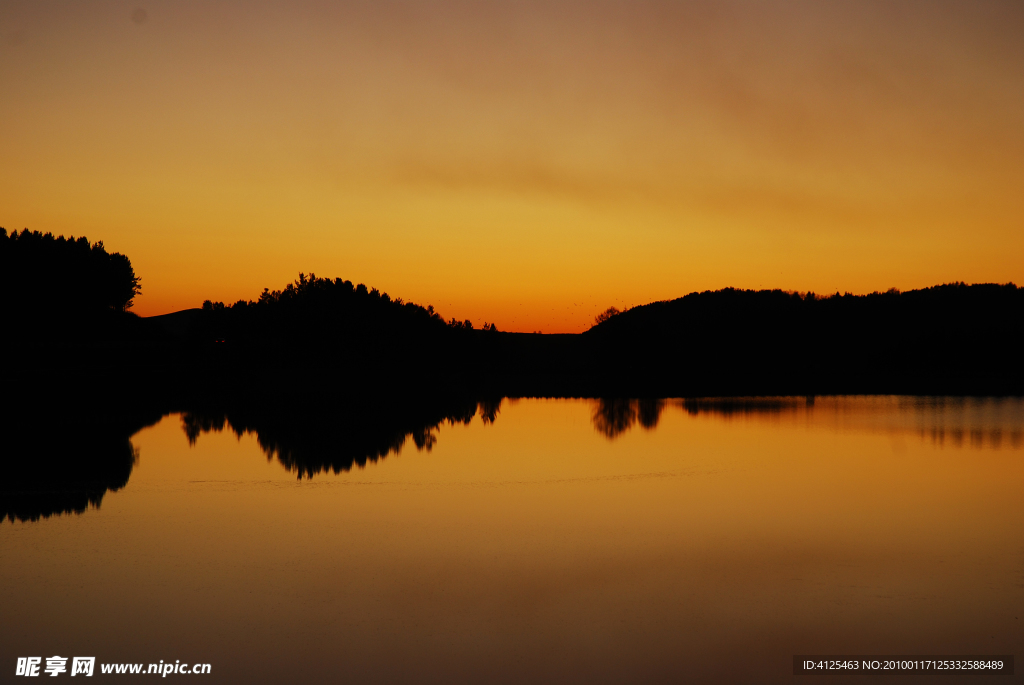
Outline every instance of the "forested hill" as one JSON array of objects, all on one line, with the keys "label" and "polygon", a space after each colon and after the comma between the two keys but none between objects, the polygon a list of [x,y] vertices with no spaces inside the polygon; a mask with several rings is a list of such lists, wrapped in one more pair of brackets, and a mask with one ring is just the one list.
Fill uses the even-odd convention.
[{"label": "forested hill", "polygon": [[589,331],[597,335],[678,334],[692,333],[695,326],[703,327],[702,335],[744,332],[752,327],[764,326],[789,329],[834,329],[845,332],[865,326],[923,330],[968,330],[972,321],[976,325],[983,321],[1002,330],[1020,330],[1021,316],[1024,312],[1024,289],[1012,284],[979,284],[951,283],[923,289],[902,292],[896,289],[864,295],[843,294],[821,295],[774,290],[745,290],[730,288],[714,291],[695,292],[676,299],[645,304],[603,319]]},{"label": "forested hill", "polygon": [[694,293],[678,299],[647,304],[607,318],[584,334],[590,345],[619,361],[607,377],[628,386],[629,379],[648,378],[652,388],[682,388],[698,393],[775,392],[1021,392],[1024,388],[1021,346],[1024,335],[1024,289],[1013,285],[952,283],[919,290],[821,296],[772,290],[757,291],[730,289]]},{"label": "forested hill", "polygon": [[[359,339],[378,341],[392,339],[396,336],[428,337],[445,334],[451,331],[474,330],[472,322],[452,319],[446,322],[432,306],[424,307],[367,287],[341,278],[319,278],[314,274],[300,274],[298,279],[281,290],[270,291],[267,287],[256,300],[240,300],[231,305],[209,301],[204,302],[197,329],[199,334],[215,340],[234,343],[291,342],[305,346],[350,344]],[[485,323],[482,330],[495,331],[495,325]]]},{"label": "forested hill", "polygon": [[127,311],[141,288],[127,256],[107,252],[102,243],[25,231],[9,234],[0,228],[0,313],[8,331],[0,345],[11,362],[0,367],[1,381],[23,387],[22,394],[52,394],[72,386],[90,392],[106,387],[158,396],[198,397],[225,393],[253,398],[268,393],[391,393],[635,397],[865,393],[986,394],[1024,393],[1024,290],[1012,284],[948,284],[920,290],[822,296],[784,292],[725,289],[603,314],[595,326],[581,335],[546,335],[498,332],[495,325],[443,319],[437,311],[350,281],[303,275],[280,290],[266,289],[255,299],[226,304],[207,300],[201,308],[143,320]]},{"label": "forested hill", "polygon": [[484,391],[494,378],[484,361],[491,356],[493,338],[504,336],[491,323],[477,329],[470,321],[444,320],[437,311],[340,278],[331,279],[303,274],[279,291],[266,288],[255,300],[240,300],[230,305],[207,300],[201,308],[147,320],[168,334],[173,354],[186,361],[188,376],[210,393],[258,394],[263,392],[321,394],[355,393],[381,395],[399,392],[422,394]]}]

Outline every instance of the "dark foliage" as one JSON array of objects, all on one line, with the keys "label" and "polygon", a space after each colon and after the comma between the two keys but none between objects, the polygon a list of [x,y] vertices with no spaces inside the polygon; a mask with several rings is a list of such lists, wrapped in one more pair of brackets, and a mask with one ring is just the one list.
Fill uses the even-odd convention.
[{"label": "dark foliage", "polygon": [[836,294],[825,297],[779,291],[750,291],[730,289],[691,294],[683,298],[636,307],[599,323],[584,335],[593,354],[610,361],[603,376],[609,387],[676,395],[872,393],[1012,393],[1024,391],[1024,368],[1019,350],[1024,330],[1024,290],[1013,285],[953,283],[920,290],[878,292],[862,296]]},{"label": "dark foliage", "polygon": [[595,318],[595,325],[598,325],[621,313],[616,307],[610,307],[599,314]]},{"label": "dark foliage", "polygon": [[3,275],[4,306],[29,308],[57,313],[70,312],[124,311],[131,307],[135,296],[141,293],[140,279],[135,274],[129,259],[120,253],[107,253],[102,242],[90,243],[86,237],[69,238],[25,230],[8,235],[6,229],[0,228],[0,271]]},{"label": "dark foliage", "polygon": [[123,317],[141,291],[139,278],[135,274],[129,259],[120,253],[107,253],[102,242],[90,243],[86,237],[69,238],[25,230],[9,234],[0,227],[0,317],[17,329],[17,334],[24,338],[40,337],[57,332],[74,335],[84,328],[108,326]]},{"label": "dark foliage", "polygon": [[[386,293],[341,279],[318,278],[315,274],[300,274],[298,279],[281,290],[272,291],[266,288],[257,300],[240,300],[231,305],[207,300],[203,305],[204,318],[200,335],[226,342],[300,341],[306,345],[327,342],[333,346],[341,342],[393,339],[397,336],[435,336],[449,330],[469,331],[474,329],[472,321],[446,321],[431,306],[425,307],[398,298],[393,299]],[[492,323],[485,329],[496,331]]]},{"label": "dark foliage", "polygon": [[207,301],[201,309],[158,318],[160,326],[192,346],[186,351],[195,361],[193,366],[200,376],[220,378],[220,385],[265,392],[271,387],[282,392],[309,391],[320,393],[331,387],[365,396],[379,396],[402,392],[418,395],[434,393],[475,393],[486,370],[481,358],[490,347],[482,341],[500,336],[493,323],[477,330],[470,321],[446,321],[431,307],[424,307],[350,281],[300,274],[297,280],[278,292],[265,289],[257,300],[241,300],[231,305]]},{"label": "dark foliage", "polygon": [[356,388],[361,392],[435,392],[528,396],[532,395],[664,397],[668,396],[878,393],[929,394],[1011,394],[1024,392],[1024,359],[1017,351],[1024,333],[1024,291],[1012,284],[950,284],[922,290],[822,297],[781,291],[712,290],[603,316],[601,322],[582,335],[538,335],[475,330],[466,325],[446,323],[433,310],[401,302],[348,282],[303,277],[281,292],[266,292],[259,300],[226,307],[209,302],[193,328],[205,343],[225,342],[206,369],[230,385],[252,383],[252,374],[283,391],[314,378],[324,386]]}]

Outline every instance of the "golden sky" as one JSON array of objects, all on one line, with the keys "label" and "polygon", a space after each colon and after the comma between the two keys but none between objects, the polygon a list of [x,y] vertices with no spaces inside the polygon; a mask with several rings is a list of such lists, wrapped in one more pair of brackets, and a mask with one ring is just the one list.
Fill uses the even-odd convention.
[{"label": "golden sky", "polygon": [[0,13],[0,226],[88,236],[130,256],[144,288],[134,310],[146,316],[199,305],[206,298],[231,301],[283,286],[301,272],[343,277],[439,309],[445,316],[495,322],[502,330],[580,331],[601,311],[728,286],[826,292],[920,287],[956,280],[1024,283],[1024,2],[991,2],[523,2],[60,2],[4,0]]}]

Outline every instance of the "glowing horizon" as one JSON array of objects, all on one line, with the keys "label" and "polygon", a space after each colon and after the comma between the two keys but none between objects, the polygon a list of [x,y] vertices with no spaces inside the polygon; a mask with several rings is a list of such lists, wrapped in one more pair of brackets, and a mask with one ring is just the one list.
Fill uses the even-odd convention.
[{"label": "glowing horizon", "polygon": [[602,311],[726,287],[863,293],[895,287],[905,290],[950,282],[1024,282],[1024,129],[1024,5],[1008,2],[974,3],[640,3],[307,2],[298,4],[171,2],[50,4],[11,1],[0,7],[0,79],[7,98],[0,112],[0,226],[87,237],[130,257],[144,288],[133,310],[147,316],[201,305],[203,300],[254,299],[264,287],[281,289],[301,272],[351,280],[439,310],[447,318],[493,321],[503,330],[581,331]]}]

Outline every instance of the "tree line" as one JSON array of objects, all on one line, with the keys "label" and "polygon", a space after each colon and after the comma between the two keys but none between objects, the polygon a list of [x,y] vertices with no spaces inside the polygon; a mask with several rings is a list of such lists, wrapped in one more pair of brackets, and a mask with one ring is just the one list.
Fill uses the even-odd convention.
[{"label": "tree line", "polygon": [[184,377],[194,386],[209,377],[207,390],[225,387],[273,387],[286,392],[302,380],[316,389],[336,386],[382,393],[447,391],[507,395],[620,397],[880,393],[935,394],[1000,394],[1024,392],[1024,357],[1018,350],[1024,331],[1024,290],[1015,285],[950,283],[912,291],[891,290],[863,295],[732,289],[702,292],[620,311],[610,308],[582,335],[535,335],[498,332],[492,323],[479,330],[469,321],[445,320],[437,311],[344,279],[302,275],[279,291],[267,288],[255,299],[226,304],[207,300],[201,308],[144,321],[125,314],[141,289],[127,256],[106,252],[102,243],[25,231],[9,234],[0,228],[0,274],[3,280],[2,314],[14,331],[84,330],[86,321],[114,322],[96,326],[110,341],[167,344],[160,355],[147,354],[145,345],[119,345],[123,361],[131,351],[134,367],[177,383]]},{"label": "tree line", "polygon": [[[434,308],[390,297],[388,293],[340,278],[324,278],[300,273],[298,279],[279,290],[264,289],[256,300],[239,300],[230,305],[209,300],[203,303],[202,334],[219,341],[332,341],[359,336],[378,338],[385,336],[443,334],[446,330],[475,331],[472,321],[445,320]],[[497,326],[485,322],[483,330],[497,332]]]},{"label": "tree line", "polygon": [[0,315],[20,335],[71,328],[124,315],[131,307],[135,297],[141,293],[140,281],[127,255],[107,252],[102,241],[91,242],[85,237],[67,237],[27,230],[9,232],[0,227],[0,290],[3,294],[0,304]]},{"label": "tree line", "polygon": [[678,395],[883,393],[940,394],[1014,393],[1024,391],[1024,361],[1018,349],[1024,332],[1024,289],[1012,284],[970,284],[956,282],[911,291],[890,290],[863,295],[799,293],[776,290],[727,289],[694,293],[678,299],[647,304],[605,318],[582,336],[598,358],[613,360],[603,375],[605,390],[613,387],[629,394]]},{"label": "tree line", "polygon": [[92,243],[85,237],[66,237],[26,229],[9,233],[0,227],[0,273],[3,279],[6,304],[23,303],[26,307],[56,309],[126,311],[131,308],[135,297],[141,293],[140,278],[136,275],[128,257],[120,253],[107,253],[102,240]]}]

